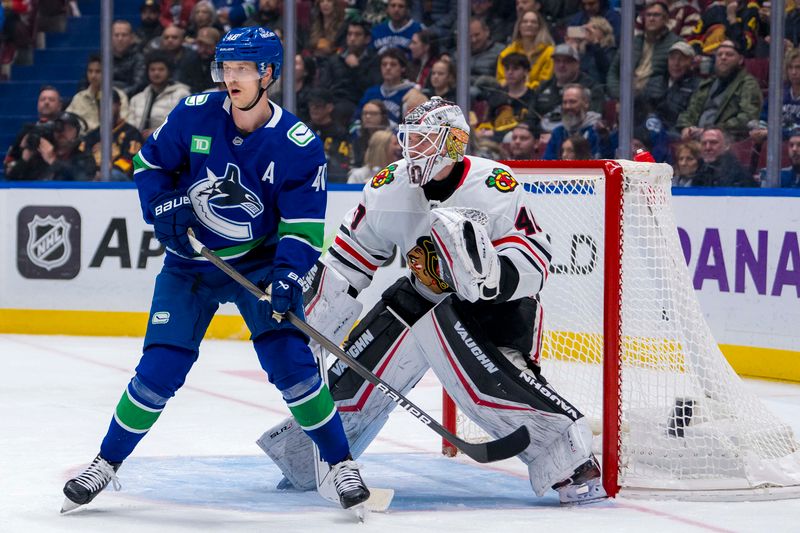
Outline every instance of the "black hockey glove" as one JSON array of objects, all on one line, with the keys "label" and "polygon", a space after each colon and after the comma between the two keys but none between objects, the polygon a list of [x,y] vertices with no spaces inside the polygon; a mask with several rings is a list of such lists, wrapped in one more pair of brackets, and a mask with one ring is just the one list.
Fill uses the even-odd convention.
[{"label": "black hockey glove", "polygon": [[277,322],[281,322],[286,312],[290,310],[297,312],[298,307],[302,308],[302,301],[303,295],[297,274],[288,270],[276,270],[273,279],[271,287],[271,298],[273,317]]},{"label": "black hockey glove", "polygon": [[184,257],[189,258],[196,256],[187,236],[187,230],[191,227],[198,225],[198,221],[192,208],[190,200],[186,195],[176,191],[171,191],[158,196],[150,203],[150,212],[153,217],[153,225],[156,238],[170,251]]}]

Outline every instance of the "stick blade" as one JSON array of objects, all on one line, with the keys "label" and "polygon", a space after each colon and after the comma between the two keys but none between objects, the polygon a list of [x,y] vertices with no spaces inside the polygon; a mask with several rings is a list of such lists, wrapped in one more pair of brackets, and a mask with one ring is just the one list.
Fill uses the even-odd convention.
[{"label": "stick blade", "polygon": [[364,503],[364,507],[371,512],[386,512],[390,505],[394,496],[394,490],[392,489],[370,487],[370,498]]},{"label": "stick blade", "polygon": [[478,444],[468,443],[454,443],[456,447],[476,461],[482,463],[486,463],[498,461],[510,458],[519,454],[529,446],[530,442],[530,436],[526,427],[522,426],[511,433],[501,438],[496,440]]}]

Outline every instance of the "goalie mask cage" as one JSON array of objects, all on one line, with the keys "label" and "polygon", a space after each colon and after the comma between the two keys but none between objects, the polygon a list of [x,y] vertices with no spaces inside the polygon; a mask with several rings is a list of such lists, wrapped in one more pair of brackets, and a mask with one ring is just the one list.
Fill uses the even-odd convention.
[{"label": "goalie mask cage", "polygon": [[[593,448],[601,457],[605,489],[609,495],[674,498],[692,500],[743,500],[800,497],[800,448],[790,427],[768,411],[759,399],[747,389],[721,353],[700,308],[681,247],[671,204],[671,166],[627,161],[576,161],[570,162],[508,161],[525,191],[536,196],[533,217],[552,239],[553,255],[551,274],[540,295],[544,314],[539,357],[544,378],[587,417],[595,436]],[[452,401],[444,394],[444,425],[464,439],[477,440],[486,435],[474,423],[459,415]],[[456,449],[444,442],[444,452],[452,456]]]}]

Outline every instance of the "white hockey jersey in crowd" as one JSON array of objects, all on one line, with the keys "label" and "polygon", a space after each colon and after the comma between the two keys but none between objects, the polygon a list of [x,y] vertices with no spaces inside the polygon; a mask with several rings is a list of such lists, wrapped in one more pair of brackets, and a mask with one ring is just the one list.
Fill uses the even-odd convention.
[{"label": "white hockey jersey in crowd", "polygon": [[[437,301],[452,290],[439,274],[438,261],[430,235],[430,209],[437,207],[463,207],[479,210],[488,216],[487,232],[500,256],[508,259],[516,270],[517,284],[503,291],[506,301],[536,295],[541,289],[549,273],[551,250],[549,239],[536,222],[534,196],[526,192],[509,167],[488,159],[468,156],[444,182],[430,182],[423,188],[412,186],[408,178],[406,161],[400,160],[387,166],[366,183],[360,203],[346,215],[332,244],[322,261],[346,277],[350,284],[360,291],[369,285],[376,270],[391,258],[395,245],[414,275],[412,281],[419,292],[431,301]],[[438,196],[445,197],[442,201],[434,200]]]}]

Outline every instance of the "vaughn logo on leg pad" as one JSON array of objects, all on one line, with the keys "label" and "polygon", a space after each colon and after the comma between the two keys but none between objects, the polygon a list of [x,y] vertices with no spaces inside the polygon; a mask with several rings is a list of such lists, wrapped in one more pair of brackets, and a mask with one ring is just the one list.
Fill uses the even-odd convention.
[{"label": "vaughn logo on leg pad", "polygon": [[17,269],[23,277],[33,279],[74,279],[80,271],[80,243],[81,217],[76,209],[66,206],[26,206],[20,210],[17,219]]}]

